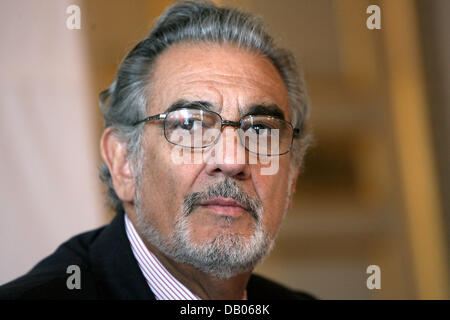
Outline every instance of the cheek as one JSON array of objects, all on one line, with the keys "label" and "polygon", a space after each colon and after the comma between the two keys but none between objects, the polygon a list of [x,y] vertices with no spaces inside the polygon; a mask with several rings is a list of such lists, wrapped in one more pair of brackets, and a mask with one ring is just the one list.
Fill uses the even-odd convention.
[{"label": "cheek", "polygon": [[159,146],[155,145],[146,149],[147,154],[144,165],[143,172],[143,183],[142,188],[143,192],[142,196],[145,208],[145,213],[148,219],[151,219],[153,225],[159,229],[162,235],[166,237],[172,233],[175,221],[182,211],[182,206],[185,195],[189,192],[191,186],[195,178],[198,167],[178,165],[171,161],[171,146],[167,143]]},{"label": "cheek", "polygon": [[159,155],[156,155],[149,147],[143,167],[142,177],[141,194],[143,205],[143,210],[147,219],[151,220],[153,225],[159,229],[164,235],[168,233],[170,225],[171,219],[169,215],[173,211],[171,207],[173,203],[169,201],[167,196],[171,192],[175,192],[173,177],[166,172],[167,168],[161,165],[163,163]]},{"label": "cheek", "polygon": [[274,236],[278,230],[284,213],[284,210],[287,204],[288,186],[288,174],[284,172],[279,172],[278,174],[271,176],[259,176],[258,182],[256,187],[264,205],[264,209],[263,224],[268,232],[269,231],[272,236]]}]

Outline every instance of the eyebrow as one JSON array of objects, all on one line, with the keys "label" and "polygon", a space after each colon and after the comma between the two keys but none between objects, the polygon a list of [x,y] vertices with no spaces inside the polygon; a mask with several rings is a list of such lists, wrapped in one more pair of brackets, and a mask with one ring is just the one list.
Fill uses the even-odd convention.
[{"label": "eyebrow", "polygon": [[164,111],[164,113],[168,113],[182,108],[195,108],[207,110],[211,111],[215,111],[216,108],[211,103],[204,101],[190,101],[182,99],[175,102]]},{"label": "eyebrow", "polygon": [[270,116],[284,120],[285,120],[285,116],[283,111],[276,104],[262,105],[258,105],[252,105],[251,106],[247,108],[246,113],[242,116],[253,115],[265,115]]},{"label": "eyebrow", "polygon": [[[245,108],[245,112],[239,107],[239,111],[242,116],[255,115],[265,115],[280,119],[285,120],[285,115],[281,108],[275,104],[270,104],[266,105],[262,104],[255,104]],[[217,112],[217,108],[211,103],[206,101],[192,101],[181,99],[175,102],[168,108],[163,113],[168,113],[175,110],[183,108],[195,108]]]}]

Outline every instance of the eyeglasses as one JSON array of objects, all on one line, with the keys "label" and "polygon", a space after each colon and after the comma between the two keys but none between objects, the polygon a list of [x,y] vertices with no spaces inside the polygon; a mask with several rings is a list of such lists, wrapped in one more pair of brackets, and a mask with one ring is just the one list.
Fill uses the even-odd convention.
[{"label": "eyeglasses", "polygon": [[223,128],[227,126],[238,128],[238,136],[243,147],[250,152],[255,154],[269,156],[283,155],[289,152],[292,146],[294,137],[297,138],[300,134],[300,128],[293,128],[292,124],[284,120],[275,117],[263,115],[249,115],[245,116],[238,122],[223,120],[219,113],[194,107],[183,107],[170,112],[154,115],[136,122],[134,126],[150,121],[164,119],[164,134],[167,141],[172,144],[193,149],[206,148],[216,143],[220,136]]}]

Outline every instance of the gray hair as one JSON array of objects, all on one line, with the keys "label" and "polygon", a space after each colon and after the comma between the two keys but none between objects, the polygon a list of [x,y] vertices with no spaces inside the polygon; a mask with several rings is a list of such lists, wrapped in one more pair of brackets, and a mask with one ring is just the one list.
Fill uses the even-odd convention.
[{"label": "gray hair", "polygon": [[[111,126],[115,128],[114,135],[127,144],[127,156],[134,166],[135,178],[138,178],[142,164],[140,152],[142,140],[142,125],[134,126],[133,124],[146,116],[151,75],[156,59],[163,51],[172,45],[180,42],[197,43],[202,42],[223,44],[227,43],[245,49],[262,54],[270,60],[279,72],[287,88],[294,127],[301,128],[302,138],[296,140],[292,150],[292,159],[291,166],[300,166],[309,141],[309,136],[305,134],[305,127],[304,123],[308,112],[308,101],[305,84],[293,56],[289,51],[277,47],[272,37],[267,33],[266,28],[261,18],[234,8],[219,7],[208,1],[181,1],[175,3],[162,14],[150,34],[132,49],[121,63],[115,80],[109,88],[99,94],[100,106],[104,119],[106,128]],[[123,210],[123,206],[114,189],[110,171],[103,162],[99,169],[100,180],[107,186],[107,197],[113,210],[119,212]]]}]

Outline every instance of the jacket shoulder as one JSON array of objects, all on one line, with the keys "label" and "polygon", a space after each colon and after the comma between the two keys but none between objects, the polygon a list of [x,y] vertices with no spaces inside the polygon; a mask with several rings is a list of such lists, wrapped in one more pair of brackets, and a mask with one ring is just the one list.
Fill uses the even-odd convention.
[{"label": "jacket shoulder", "polygon": [[249,280],[247,287],[247,294],[249,299],[264,299],[287,300],[317,300],[314,296],[304,291],[294,290],[272,280],[266,278],[262,276],[256,274],[252,274]]},{"label": "jacket shoulder", "polygon": [[[95,287],[90,269],[90,263],[89,254],[90,248],[94,243],[105,227],[102,227],[97,229],[74,236],[59,246],[55,252],[41,261],[26,274],[10,282],[0,286],[0,299],[61,299],[88,298],[95,291]],[[74,272],[80,272],[81,290],[70,290],[67,285],[68,279]],[[76,271],[67,268],[70,266],[76,266],[80,269]]]}]

